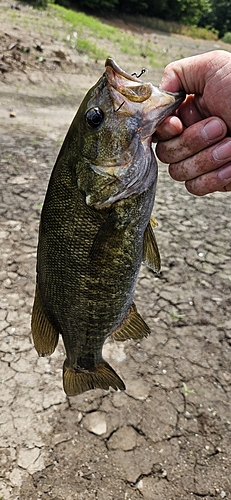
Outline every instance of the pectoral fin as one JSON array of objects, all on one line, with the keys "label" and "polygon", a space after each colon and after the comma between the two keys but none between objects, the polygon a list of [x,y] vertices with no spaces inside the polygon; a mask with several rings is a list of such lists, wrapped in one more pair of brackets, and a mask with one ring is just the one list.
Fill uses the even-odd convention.
[{"label": "pectoral fin", "polygon": [[89,262],[94,263],[103,257],[107,248],[109,249],[118,245],[118,238],[120,238],[120,231],[115,231],[114,215],[110,214],[105,222],[103,223],[95,237],[89,255]]},{"label": "pectoral fin", "polygon": [[135,304],[132,304],[130,311],[128,315],[124,321],[110,336],[115,340],[120,341],[124,341],[128,339],[132,339],[137,340],[146,337],[150,334],[150,330],[148,326],[137,311]]},{"label": "pectoral fin", "polygon": [[58,341],[59,333],[56,331],[47,318],[44,312],[42,303],[38,287],[36,285],[35,298],[32,313],[31,327],[34,344],[35,348],[40,356],[48,356],[53,353],[57,345]]},{"label": "pectoral fin", "polygon": [[143,260],[144,264],[151,268],[153,271],[158,273],[160,270],[161,265],[161,261],[159,251],[154,233],[151,224],[156,226],[157,224],[155,220],[156,219],[151,219],[151,220],[146,229],[144,234],[143,249]]},{"label": "pectoral fin", "polygon": [[103,359],[102,363],[93,370],[76,370],[68,366],[67,360],[65,360],[63,368],[63,385],[65,393],[69,396],[74,396],[82,393],[91,389],[100,388],[105,390],[109,390],[110,386],[115,390],[119,389],[121,390],[125,390],[125,385],[121,379],[108,363],[106,363]]}]

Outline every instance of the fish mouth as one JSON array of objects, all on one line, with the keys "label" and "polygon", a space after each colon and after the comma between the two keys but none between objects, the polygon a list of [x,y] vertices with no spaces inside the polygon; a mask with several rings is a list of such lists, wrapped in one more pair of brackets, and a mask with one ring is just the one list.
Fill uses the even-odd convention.
[{"label": "fish mouth", "polygon": [[153,134],[158,126],[164,119],[175,111],[184,100],[186,95],[184,91],[180,91],[174,93],[162,90],[161,89],[143,81],[135,75],[131,75],[121,69],[117,63],[111,58],[107,58],[105,65],[106,69],[105,73],[110,87],[114,105],[114,111],[127,115],[134,115],[139,113],[142,118],[143,126],[140,123],[141,136],[144,138]]},{"label": "fish mouth", "polygon": [[107,58],[106,63],[105,61],[107,79],[110,85],[121,94],[130,101],[133,102],[141,103],[147,100],[151,96],[152,92],[152,85],[149,83],[145,83],[138,79],[138,77],[129,74],[120,68],[118,64],[111,58]]}]

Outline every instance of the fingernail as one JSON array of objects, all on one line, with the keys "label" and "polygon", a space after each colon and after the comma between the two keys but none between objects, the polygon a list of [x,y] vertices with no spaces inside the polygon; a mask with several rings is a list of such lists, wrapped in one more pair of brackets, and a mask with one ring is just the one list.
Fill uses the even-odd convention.
[{"label": "fingernail", "polygon": [[223,142],[216,147],[213,152],[213,156],[215,160],[223,160],[230,159],[231,157],[231,141],[229,140],[225,142]]},{"label": "fingernail", "polygon": [[228,166],[223,168],[218,171],[218,177],[223,181],[230,181],[231,179],[231,165]]},{"label": "fingernail", "polygon": [[219,137],[223,134],[223,127],[220,121],[216,119],[213,119],[206,123],[201,132],[202,136],[205,140],[213,140]]}]

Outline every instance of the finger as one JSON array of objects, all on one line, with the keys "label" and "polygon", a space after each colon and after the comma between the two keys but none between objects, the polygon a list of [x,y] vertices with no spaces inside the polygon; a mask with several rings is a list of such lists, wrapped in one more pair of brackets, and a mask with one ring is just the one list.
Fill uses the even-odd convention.
[{"label": "finger", "polygon": [[153,136],[153,142],[158,142],[156,141],[161,140],[163,141],[168,140],[173,137],[179,135],[183,130],[183,126],[181,120],[175,116],[171,116],[167,118],[166,118],[163,123],[160,124],[155,133]]},{"label": "finger", "polygon": [[231,138],[226,138],[218,144],[205,149],[198,153],[188,158],[183,161],[173,164],[169,164],[169,173],[171,177],[175,180],[182,181],[186,181],[197,177],[208,172],[215,170],[225,165],[231,161]]},{"label": "finger", "polygon": [[221,189],[217,190],[219,191],[224,192],[230,192],[231,190],[231,182],[229,183]]},{"label": "finger", "polygon": [[183,126],[188,127],[197,122],[202,120],[202,118],[206,118],[199,113],[197,106],[197,97],[193,95],[189,95],[186,99],[176,111],[176,116],[174,115],[166,118],[163,123],[160,124],[153,136],[153,142],[157,142],[159,140],[164,141],[176,136],[183,132]]},{"label": "finger", "polygon": [[200,121],[208,116],[201,113],[198,108],[198,100],[197,96],[192,95],[188,95],[186,99],[177,110],[177,115],[180,119],[186,128],[199,121]]},{"label": "finger", "polygon": [[157,156],[163,163],[177,163],[184,160],[189,157],[190,157],[222,139],[226,134],[227,128],[225,123],[220,118],[212,117],[193,124],[182,132],[182,134],[167,141],[162,142],[158,142],[156,149]]},{"label": "finger", "polygon": [[191,180],[185,182],[185,186],[190,193],[198,196],[202,196],[217,191],[224,191],[228,192],[231,191],[231,163],[223,167],[212,172],[209,172],[205,174]]}]

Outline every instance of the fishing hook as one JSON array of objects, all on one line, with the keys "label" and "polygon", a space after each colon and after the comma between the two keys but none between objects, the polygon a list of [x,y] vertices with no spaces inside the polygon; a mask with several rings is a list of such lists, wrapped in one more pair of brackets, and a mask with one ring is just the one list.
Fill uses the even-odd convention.
[{"label": "fishing hook", "polygon": [[118,112],[124,104],[125,102],[124,100],[115,111],[114,109],[114,112]]},{"label": "fishing hook", "polygon": [[142,68],[142,69],[139,75],[136,74],[138,73],[132,73],[132,76],[137,76],[135,77],[139,78],[146,72],[146,68]]}]

